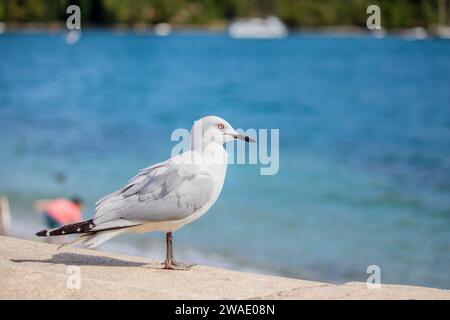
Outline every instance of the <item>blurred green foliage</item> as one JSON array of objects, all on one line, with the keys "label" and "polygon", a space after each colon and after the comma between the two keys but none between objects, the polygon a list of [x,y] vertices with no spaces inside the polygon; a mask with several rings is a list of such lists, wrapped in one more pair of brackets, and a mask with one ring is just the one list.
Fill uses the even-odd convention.
[{"label": "blurred green foliage", "polygon": [[399,27],[428,26],[437,22],[438,0],[266,0],[128,0],[8,0],[0,0],[0,21],[29,22],[43,22],[64,21],[67,16],[65,9],[70,4],[76,4],[81,7],[83,23],[100,24],[109,24],[122,23],[127,24],[169,22],[177,24],[211,24],[224,22],[235,17],[277,15],[291,27],[306,26],[326,26],[349,25],[364,26],[367,18],[366,9],[370,4],[378,4],[382,11],[382,25],[388,28]]}]

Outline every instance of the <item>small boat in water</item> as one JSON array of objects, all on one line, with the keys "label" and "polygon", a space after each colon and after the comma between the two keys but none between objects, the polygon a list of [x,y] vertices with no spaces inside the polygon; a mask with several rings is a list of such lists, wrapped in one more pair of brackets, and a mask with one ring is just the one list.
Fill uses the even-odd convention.
[{"label": "small boat in water", "polygon": [[81,31],[77,30],[70,30],[69,32],[65,33],[64,37],[67,44],[72,45],[76,43],[80,40],[81,36]]},{"label": "small boat in water", "polygon": [[170,24],[166,23],[159,23],[155,25],[153,31],[155,35],[160,36],[167,36],[171,34],[172,30],[172,28]]},{"label": "small boat in water", "polygon": [[262,18],[251,18],[239,19],[231,23],[228,29],[228,32],[231,37],[237,39],[277,39],[286,37],[288,35],[288,31],[286,27],[280,19],[274,16],[270,16],[264,19]]},{"label": "small boat in water", "polygon": [[425,28],[421,27],[416,27],[409,29],[404,36],[405,40],[412,41],[424,40],[428,39],[429,36],[427,31]]}]

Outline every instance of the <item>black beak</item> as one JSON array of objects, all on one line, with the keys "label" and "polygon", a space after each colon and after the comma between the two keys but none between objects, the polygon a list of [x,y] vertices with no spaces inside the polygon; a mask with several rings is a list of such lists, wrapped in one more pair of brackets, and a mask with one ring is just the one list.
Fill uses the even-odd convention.
[{"label": "black beak", "polygon": [[256,141],[256,140],[248,136],[242,135],[233,135],[234,139],[238,139],[243,140],[247,142],[250,142],[255,143]]}]

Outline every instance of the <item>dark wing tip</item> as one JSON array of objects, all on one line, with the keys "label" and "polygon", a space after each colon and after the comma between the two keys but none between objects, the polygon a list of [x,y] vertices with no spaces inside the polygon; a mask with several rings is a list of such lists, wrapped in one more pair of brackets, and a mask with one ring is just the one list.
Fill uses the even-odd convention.
[{"label": "dark wing tip", "polygon": [[47,235],[47,230],[43,230],[38,232],[37,231],[36,236],[42,237],[43,236],[47,236],[48,234]]}]

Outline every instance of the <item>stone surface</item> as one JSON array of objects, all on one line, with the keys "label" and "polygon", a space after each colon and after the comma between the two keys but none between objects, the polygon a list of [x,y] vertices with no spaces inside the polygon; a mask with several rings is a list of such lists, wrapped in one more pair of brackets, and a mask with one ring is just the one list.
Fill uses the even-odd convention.
[{"label": "stone surface", "polygon": [[[56,245],[0,236],[0,299],[450,299],[450,291],[427,288],[396,285],[384,285],[379,289],[369,290],[365,283],[349,283],[340,285],[239,272],[203,266],[195,266],[189,271],[165,271],[159,263],[148,259],[98,251],[72,248],[58,250]],[[71,289],[70,285],[74,283],[71,276],[80,271],[81,289]]]}]

